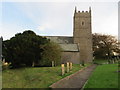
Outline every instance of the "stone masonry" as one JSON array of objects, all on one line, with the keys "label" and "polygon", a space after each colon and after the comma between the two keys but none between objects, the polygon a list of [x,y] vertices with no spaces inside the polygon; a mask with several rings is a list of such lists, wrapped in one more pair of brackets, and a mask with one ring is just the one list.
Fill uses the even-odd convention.
[{"label": "stone masonry", "polygon": [[87,62],[92,62],[93,57],[92,52],[92,39],[91,24],[91,8],[89,8],[89,13],[88,11],[84,12],[85,11],[80,12],[79,10],[78,13],[76,8],[75,7],[74,18],[73,16],[74,23],[73,21],[74,25],[74,29],[73,33],[74,43],[78,44],[80,48],[80,53],[79,51],[80,55],[80,59],[81,63],[82,61]]},{"label": "stone masonry", "polygon": [[76,6],[75,8],[73,20],[73,36],[67,37],[69,36],[47,36],[47,38],[59,44],[63,49],[62,54],[61,63],[71,62],[75,64],[79,64],[83,62],[87,63],[92,62],[93,57],[92,46],[92,36],[91,21],[91,8],[89,8],[89,11],[81,11],[83,12],[77,11]]}]

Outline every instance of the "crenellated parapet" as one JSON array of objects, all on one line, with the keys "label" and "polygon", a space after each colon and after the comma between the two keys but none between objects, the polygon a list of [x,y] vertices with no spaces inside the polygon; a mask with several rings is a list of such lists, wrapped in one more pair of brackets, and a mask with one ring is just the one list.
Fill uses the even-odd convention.
[{"label": "crenellated parapet", "polygon": [[77,11],[77,8],[75,7],[74,17],[77,17],[75,18],[80,17],[90,17],[91,15],[91,7],[89,7],[89,11]]},{"label": "crenellated parapet", "polygon": [[79,14],[80,13],[89,13],[89,11],[77,11],[79,12],[75,12]]}]

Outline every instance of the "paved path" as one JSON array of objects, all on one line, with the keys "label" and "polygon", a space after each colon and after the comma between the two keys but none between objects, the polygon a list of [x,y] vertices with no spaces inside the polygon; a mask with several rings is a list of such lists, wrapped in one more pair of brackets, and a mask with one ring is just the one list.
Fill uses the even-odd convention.
[{"label": "paved path", "polygon": [[52,85],[51,84],[51,88],[77,88],[81,89],[85,83],[88,79],[92,72],[96,67],[98,65],[92,65],[88,67],[81,71],[81,70],[76,73],[73,75],[69,77],[63,79]]}]

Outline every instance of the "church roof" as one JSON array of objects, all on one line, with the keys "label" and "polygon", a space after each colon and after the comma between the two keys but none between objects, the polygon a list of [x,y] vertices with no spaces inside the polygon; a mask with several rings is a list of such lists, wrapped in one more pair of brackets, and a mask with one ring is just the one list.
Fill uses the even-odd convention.
[{"label": "church roof", "polygon": [[79,50],[78,44],[59,44],[63,50],[63,51],[68,52],[66,51],[78,52]]},{"label": "church roof", "polygon": [[45,36],[52,41],[57,43],[60,44],[61,42],[61,44],[65,43],[68,44],[72,44],[73,42],[73,37],[63,36]]},{"label": "church roof", "polygon": [[74,44],[73,41],[73,37],[63,36],[46,36],[46,38],[50,39],[50,40],[59,44],[63,50],[63,51],[68,52],[66,51],[74,52],[78,52],[79,51],[79,47],[78,44]]}]

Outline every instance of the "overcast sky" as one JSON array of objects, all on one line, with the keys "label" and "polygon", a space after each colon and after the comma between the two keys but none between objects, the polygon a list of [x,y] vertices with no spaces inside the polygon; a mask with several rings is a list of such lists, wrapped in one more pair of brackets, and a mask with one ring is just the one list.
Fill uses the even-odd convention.
[{"label": "overcast sky", "polygon": [[0,4],[2,4],[2,7],[0,7],[0,10],[2,10],[2,29],[0,26],[0,36],[3,36],[4,40],[9,39],[15,35],[17,33],[21,32],[21,33],[26,30],[33,30],[36,34],[44,36],[72,36],[73,34],[73,18],[75,6],[76,6],[78,11],[88,11],[90,6],[92,10],[92,32],[95,33],[110,34],[116,36],[118,35],[118,4],[117,0],[113,0],[117,2],[71,2],[47,2],[49,1],[43,2],[6,2],[1,2]]}]

